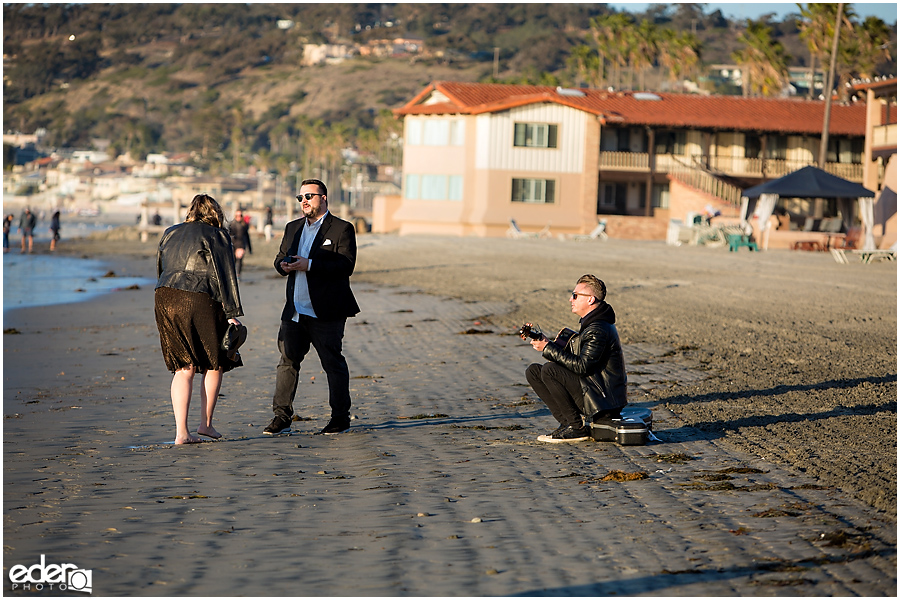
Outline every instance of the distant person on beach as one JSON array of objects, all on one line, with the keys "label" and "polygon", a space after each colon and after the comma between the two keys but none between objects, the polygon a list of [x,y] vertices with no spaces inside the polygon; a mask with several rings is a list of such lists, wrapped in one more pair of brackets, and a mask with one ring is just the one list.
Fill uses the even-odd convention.
[{"label": "distant person on beach", "polygon": [[270,206],[266,208],[264,226],[264,230],[265,238],[267,242],[272,240],[273,234],[273,212]]},{"label": "distant person on beach", "polygon": [[237,318],[243,315],[230,235],[223,227],[224,215],[218,203],[205,193],[194,197],[184,222],[168,228],[161,237],[157,259],[158,281],[155,292],[155,313],[163,356],[167,367],[174,375],[171,387],[171,395],[176,424],[175,444],[196,443],[203,440],[190,434],[187,424],[194,374],[200,372],[200,401],[201,423],[196,432],[200,435],[214,439],[222,437],[211,424],[224,373],[243,365],[239,354],[230,359],[221,344],[229,323],[241,325]]},{"label": "distant person on beach", "polygon": [[[604,282],[592,275],[587,274],[579,278],[570,298],[571,311],[580,317],[580,330],[564,341],[551,341],[542,334],[538,339],[530,339],[531,344],[548,362],[531,364],[526,371],[526,379],[542,401],[546,404],[560,426],[550,434],[538,436],[539,441],[558,443],[583,441],[590,437],[589,423],[592,419],[615,417],[627,403],[625,362],[615,323],[615,315],[612,308],[605,300],[607,290]],[[528,339],[524,332],[523,339]]]},{"label": "distant person on beach", "polygon": [[56,210],[51,217],[50,230],[52,234],[50,245],[50,250],[51,252],[55,251],[58,242],[60,238],[60,211]]},{"label": "distant person on beach", "polygon": [[239,208],[234,212],[234,219],[230,225],[229,231],[234,249],[234,255],[237,275],[240,277],[242,270],[242,263],[244,255],[252,253],[250,233],[250,228],[248,223],[244,218],[243,211]]},{"label": "distant person on beach", "polygon": [[27,241],[28,253],[33,253],[33,231],[36,225],[36,217],[27,206],[20,217],[19,223],[18,227],[22,235],[21,253],[25,253],[26,249],[26,239]]},{"label": "distant person on beach", "polygon": [[8,254],[10,245],[9,242],[9,236],[14,218],[14,214],[8,214],[4,217],[3,226],[3,252]]},{"label": "distant person on beach", "polygon": [[324,183],[314,178],[302,181],[298,197],[303,217],[288,223],[274,265],[280,275],[287,276],[285,305],[282,313],[278,341],[281,358],[276,370],[276,385],[273,400],[274,419],[263,431],[272,436],[290,430],[300,365],[311,346],[315,348],[327,377],[329,391],[330,421],[318,434],[337,434],[349,429],[351,400],[349,389],[349,370],[342,348],[346,320],[360,311],[350,287],[349,279],[355,267],[357,249],[355,231],[351,224],[332,215],[328,210],[327,189]]},{"label": "distant person on beach", "polygon": [[156,226],[160,226],[162,223],[162,218],[158,211],[153,215],[152,220],[152,225]]}]

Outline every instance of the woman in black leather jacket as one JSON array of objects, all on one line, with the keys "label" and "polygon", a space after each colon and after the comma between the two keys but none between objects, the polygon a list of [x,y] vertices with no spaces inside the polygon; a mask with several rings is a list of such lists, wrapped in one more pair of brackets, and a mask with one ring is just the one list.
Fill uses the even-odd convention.
[{"label": "woman in black leather jacket", "polygon": [[205,193],[194,197],[184,223],[176,224],[165,231],[160,241],[157,259],[158,281],[155,292],[155,313],[163,356],[169,370],[174,374],[171,389],[171,395],[176,424],[175,444],[195,443],[203,441],[189,432],[187,420],[195,373],[201,373],[201,422],[196,431],[200,435],[214,439],[222,437],[211,424],[224,372],[243,365],[238,354],[232,361],[220,345],[229,323],[241,324],[236,318],[243,315],[235,269],[233,249],[229,234],[224,228],[224,215],[218,203]]}]

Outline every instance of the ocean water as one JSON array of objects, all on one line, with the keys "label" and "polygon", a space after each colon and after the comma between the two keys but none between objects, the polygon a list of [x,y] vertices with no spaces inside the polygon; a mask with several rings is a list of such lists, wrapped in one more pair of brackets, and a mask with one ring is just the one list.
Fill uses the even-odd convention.
[{"label": "ocean water", "polygon": [[3,255],[3,311],[4,315],[10,310],[20,308],[46,306],[90,300],[110,292],[136,284],[142,287],[155,282],[146,278],[128,277],[103,277],[111,268],[101,260],[42,254],[20,254],[15,245],[9,253]]}]

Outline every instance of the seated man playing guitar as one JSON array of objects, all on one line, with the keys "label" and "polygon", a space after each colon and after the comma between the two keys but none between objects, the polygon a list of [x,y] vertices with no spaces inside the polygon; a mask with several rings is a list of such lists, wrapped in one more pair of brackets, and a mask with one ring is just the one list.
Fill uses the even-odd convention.
[{"label": "seated man playing guitar", "polygon": [[623,354],[615,324],[615,315],[611,306],[605,302],[606,284],[591,274],[580,277],[570,299],[571,311],[581,317],[579,333],[564,328],[553,342],[528,322],[519,332],[523,339],[531,339],[531,344],[548,362],[531,364],[526,371],[526,378],[536,393],[547,406],[561,426],[548,435],[540,435],[537,440],[552,443],[576,442],[590,439],[590,429],[584,420],[617,415],[627,403],[627,379]]}]

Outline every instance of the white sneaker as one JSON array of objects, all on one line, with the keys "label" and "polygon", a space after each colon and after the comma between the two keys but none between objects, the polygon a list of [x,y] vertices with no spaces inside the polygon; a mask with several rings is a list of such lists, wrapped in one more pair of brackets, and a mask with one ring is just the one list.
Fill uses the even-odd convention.
[{"label": "white sneaker", "polygon": [[538,441],[549,443],[558,443],[579,442],[588,440],[591,436],[588,427],[582,427],[576,428],[569,426],[556,431],[549,435],[544,435],[538,436]]}]

